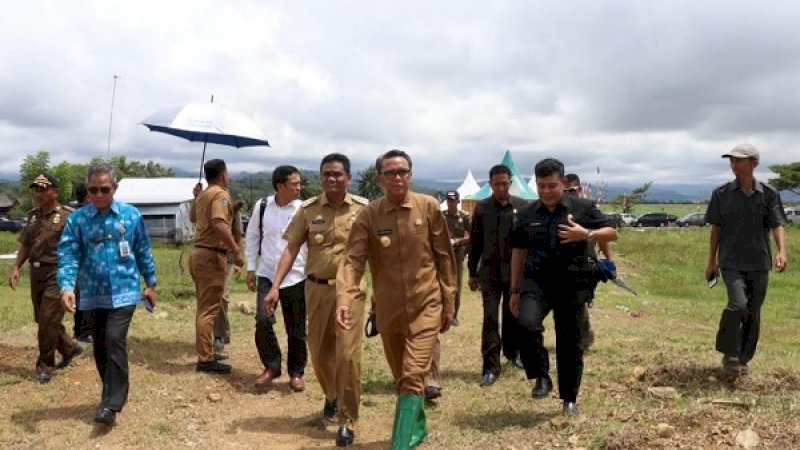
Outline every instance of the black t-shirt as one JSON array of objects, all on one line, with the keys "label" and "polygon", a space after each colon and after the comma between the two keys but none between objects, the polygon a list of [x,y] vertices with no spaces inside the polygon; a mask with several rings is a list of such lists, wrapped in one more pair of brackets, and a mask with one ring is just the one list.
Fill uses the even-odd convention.
[{"label": "black t-shirt", "polygon": [[555,209],[551,211],[539,200],[524,207],[519,211],[516,224],[512,231],[510,242],[511,247],[528,250],[522,287],[525,288],[526,280],[544,280],[555,276],[561,279],[563,275],[572,275],[571,279],[588,279],[590,270],[587,256],[587,241],[567,244],[562,244],[558,236],[558,225],[566,224],[569,213],[573,216],[573,221],[588,229],[596,229],[613,226],[607,216],[598,209],[593,201],[564,195]]}]

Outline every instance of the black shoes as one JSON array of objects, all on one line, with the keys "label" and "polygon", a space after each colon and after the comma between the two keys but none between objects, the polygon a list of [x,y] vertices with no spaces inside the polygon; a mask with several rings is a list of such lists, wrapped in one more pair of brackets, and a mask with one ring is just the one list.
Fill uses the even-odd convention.
[{"label": "black shoes", "polygon": [[457,317],[455,318],[454,318],[451,324],[453,326],[459,326],[460,324],[460,323]]},{"label": "black shoes", "polygon": [[337,404],[337,400],[330,401],[330,402],[326,400],[324,404],[323,413],[323,420],[329,423],[333,422],[338,411]]},{"label": "black shoes", "polygon": [[215,360],[214,361],[202,362],[198,362],[196,367],[196,371],[201,372],[221,374],[230,374],[232,369],[230,365],[219,362]]},{"label": "black shoes", "polygon": [[524,369],[524,366],[521,357],[517,356],[516,358],[512,359],[509,360],[509,361],[513,367],[520,369]]},{"label": "black shoes", "polygon": [[544,398],[548,396],[552,389],[552,383],[550,377],[540,377],[536,379],[535,384],[531,393],[531,396],[536,399],[540,399]]},{"label": "black shoes", "polygon": [[68,354],[64,356],[62,360],[54,367],[57,369],[63,369],[69,366],[73,359],[77,357],[83,353],[82,347],[77,343],[73,343],[73,345]]},{"label": "black shoes", "polygon": [[488,373],[484,373],[482,380],[480,384],[483,387],[487,387],[492,385],[496,382],[497,378],[497,375],[487,372]]},{"label": "black shoes", "polygon": [[424,389],[424,397],[426,401],[430,401],[434,400],[442,396],[441,387],[427,386]]},{"label": "black shoes", "polygon": [[104,407],[99,407],[94,417],[94,422],[98,423],[102,423],[107,425],[111,425],[115,422],[116,412]]},{"label": "black shoes", "polygon": [[221,361],[228,360],[229,358],[229,356],[224,354],[218,353],[214,353],[214,361]]},{"label": "black shoes", "polygon": [[40,384],[45,384],[51,381],[51,375],[49,372],[45,371],[37,371],[35,378]]},{"label": "black shoes", "polygon": [[354,431],[350,429],[345,426],[340,426],[337,433],[336,440],[336,446],[341,447],[345,447],[351,445],[354,441]]},{"label": "black shoes", "polygon": [[576,417],[579,413],[578,407],[576,402],[564,401],[563,403],[562,412],[564,416],[571,417]]}]

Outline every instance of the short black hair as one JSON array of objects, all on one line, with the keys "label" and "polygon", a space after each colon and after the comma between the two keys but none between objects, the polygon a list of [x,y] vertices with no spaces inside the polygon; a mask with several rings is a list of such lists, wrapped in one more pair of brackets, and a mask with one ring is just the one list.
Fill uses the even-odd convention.
[{"label": "short black hair", "polygon": [[392,149],[382,155],[377,159],[376,164],[377,173],[382,174],[382,169],[383,161],[387,159],[398,157],[404,158],[408,162],[409,170],[413,169],[412,168],[412,162],[410,156],[405,152],[401,150],[396,149]]},{"label": "short black hair", "polygon": [[560,177],[564,175],[564,166],[562,162],[556,159],[552,158],[545,158],[537,163],[535,167],[534,172],[536,178],[542,178],[550,176],[556,173]]},{"label": "short black hair", "polygon": [[289,176],[290,176],[296,173],[299,174],[299,171],[296,167],[288,165],[283,165],[275,168],[272,174],[272,183],[273,189],[277,190],[277,185],[287,183]]},{"label": "short black hair", "polygon": [[320,164],[320,172],[322,172],[322,169],[325,164],[334,162],[338,162],[342,164],[346,173],[346,174],[350,175],[351,171],[351,166],[349,158],[345,155],[338,153],[332,153],[325,156],[322,160]]},{"label": "short black hair", "polygon": [[88,195],[87,184],[82,182],[80,183],[76,183],[73,187],[73,194],[75,199],[79,205],[83,203]]},{"label": "short black hair", "polygon": [[207,161],[204,165],[204,172],[206,180],[209,183],[218,181],[219,177],[227,170],[225,161],[221,159],[214,159]]},{"label": "short black hair", "polygon": [[569,185],[580,185],[581,183],[580,177],[576,174],[574,173],[570,173],[565,176],[566,180],[571,184]]},{"label": "short black hair", "polygon": [[492,167],[489,172],[489,180],[491,181],[492,177],[496,175],[500,175],[505,174],[510,178],[512,177],[511,170],[507,165],[499,164]]}]

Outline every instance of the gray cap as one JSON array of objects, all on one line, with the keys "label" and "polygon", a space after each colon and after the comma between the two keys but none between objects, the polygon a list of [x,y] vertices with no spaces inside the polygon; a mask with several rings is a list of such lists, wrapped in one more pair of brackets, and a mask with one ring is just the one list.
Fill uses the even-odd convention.
[{"label": "gray cap", "polygon": [[736,145],[731,151],[722,155],[722,158],[735,158],[742,159],[747,158],[756,160],[760,160],[760,152],[754,145],[747,143]]}]

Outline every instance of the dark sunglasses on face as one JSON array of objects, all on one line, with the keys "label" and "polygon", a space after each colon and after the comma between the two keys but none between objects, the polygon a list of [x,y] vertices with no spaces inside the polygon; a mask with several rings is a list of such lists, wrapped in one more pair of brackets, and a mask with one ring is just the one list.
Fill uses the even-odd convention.
[{"label": "dark sunglasses on face", "polygon": [[91,186],[93,187],[88,187],[87,190],[90,194],[95,195],[99,192],[103,194],[108,194],[111,192],[112,188],[108,186],[97,187]]},{"label": "dark sunglasses on face", "polygon": [[579,187],[570,187],[565,189],[566,192],[574,192],[579,191],[582,189]]},{"label": "dark sunglasses on face", "polygon": [[403,170],[391,170],[383,171],[382,174],[385,177],[391,179],[398,178],[396,177],[404,178],[408,177],[411,172],[410,170],[406,170],[402,169]]}]

